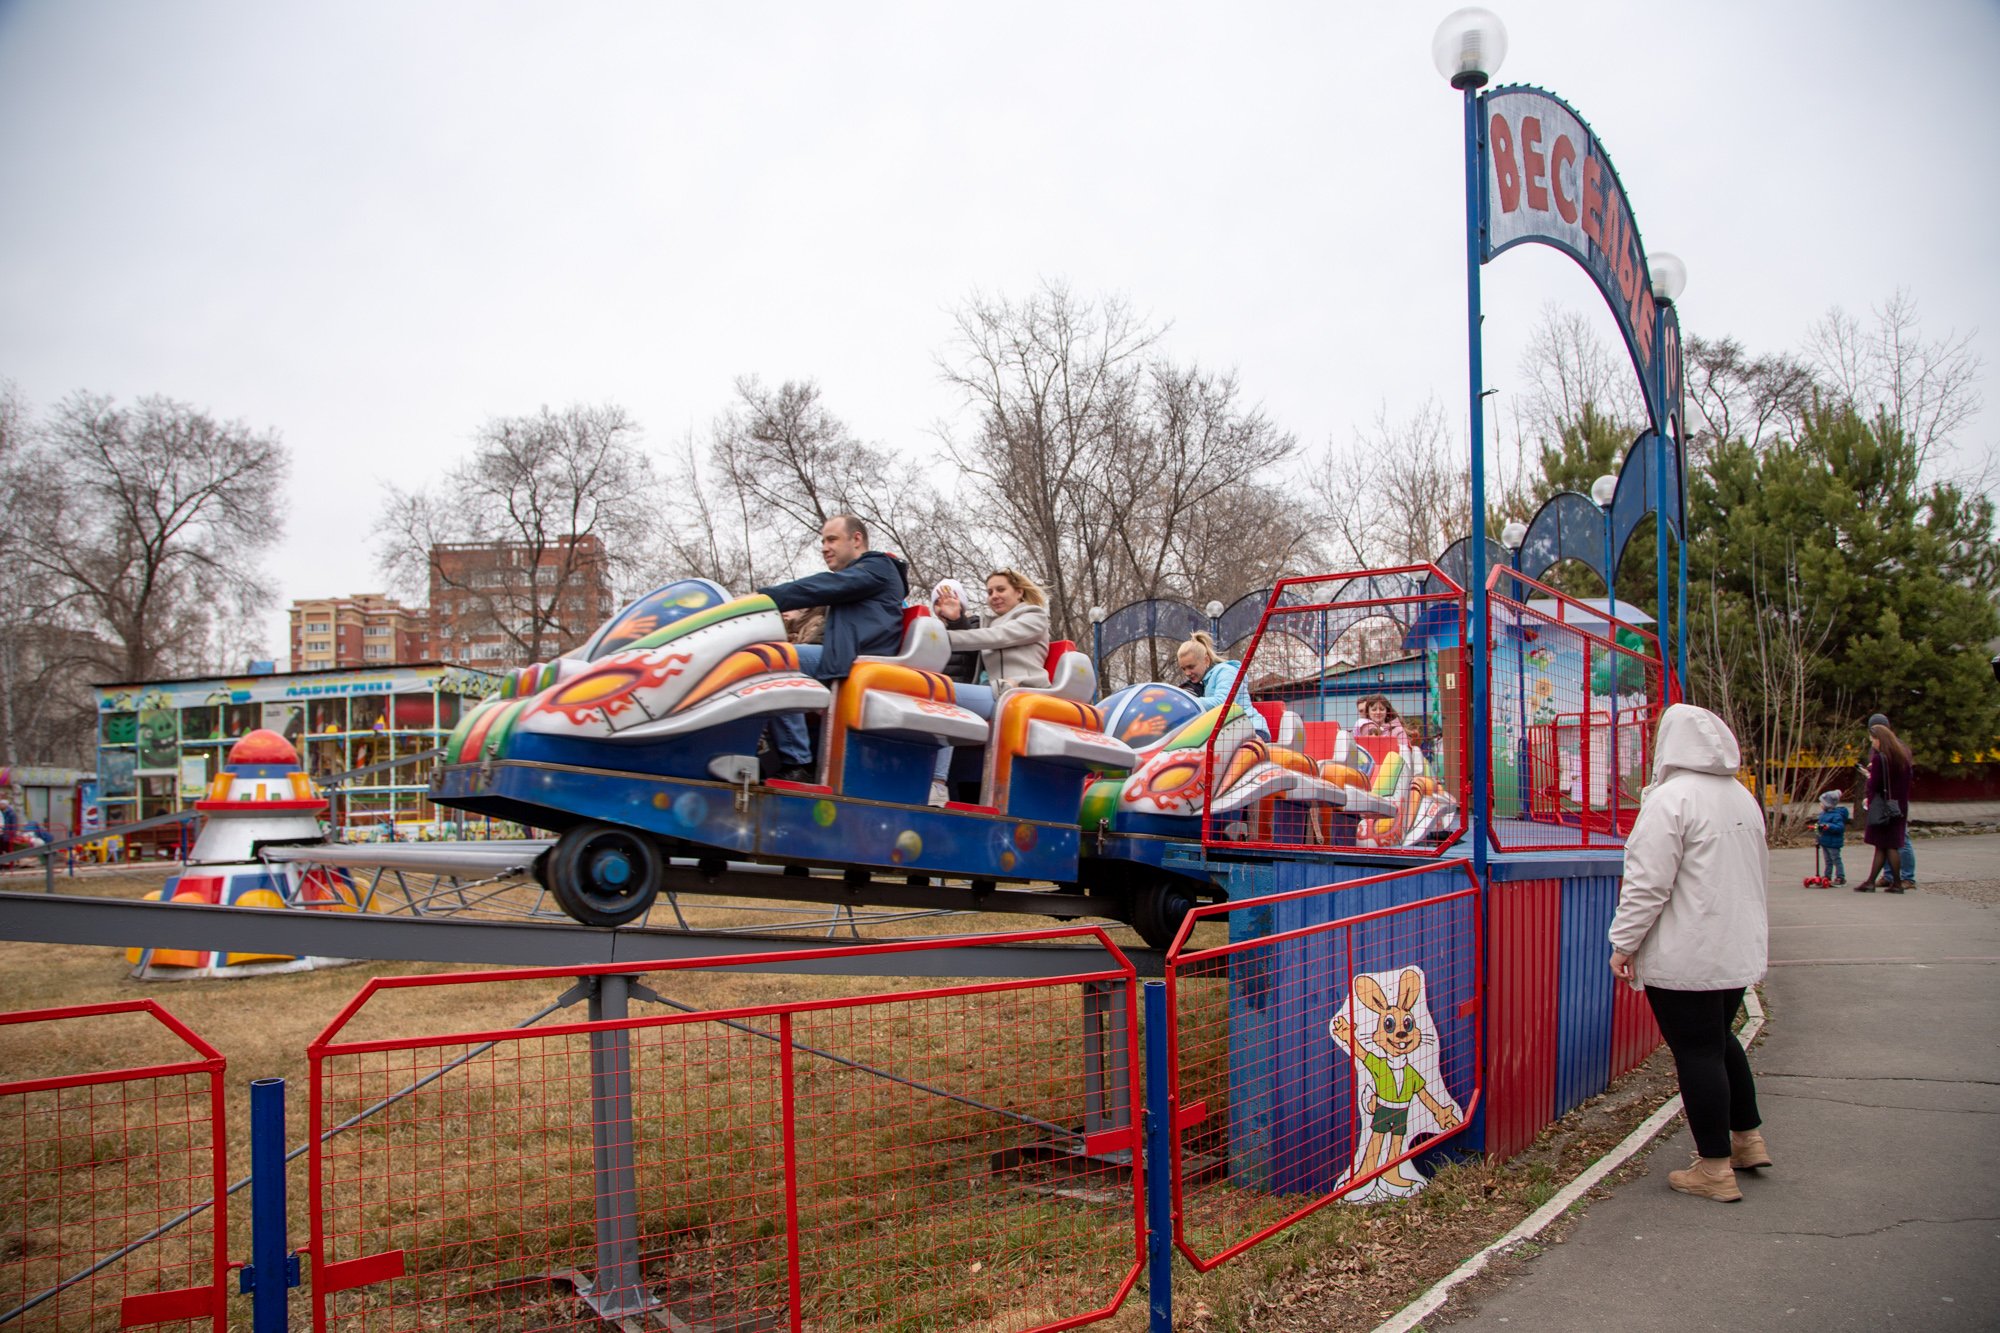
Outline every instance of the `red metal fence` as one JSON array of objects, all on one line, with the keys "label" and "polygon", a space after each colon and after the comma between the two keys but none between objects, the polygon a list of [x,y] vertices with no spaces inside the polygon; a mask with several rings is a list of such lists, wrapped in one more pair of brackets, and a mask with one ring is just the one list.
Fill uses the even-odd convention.
[{"label": "red metal fence", "polygon": [[[634,979],[673,964],[386,979],[371,982],[312,1045],[309,1174],[315,1329],[591,1328],[601,1317],[650,1316],[708,1329],[1069,1328],[1113,1313],[1136,1280],[1144,1244],[1137,1162],[1134,969],[1100,929],[1073,929],[980,938],[986,943],[1093,942],[1103,949],[1087,969],[1053,979],[1001,981],[631,1016],[626,1003],[656,998]],[[346,1030],[374,1003],[373,1022],[393,992],[535,978],[578,978],[599,992],[594,1021],[411,1038],[351,1039]],[[733,964],[905,953],[960,940],[733,959]],[[421,1085],[323,1143],[323,1132],[413,1085]]]},{"label": "red metal fence", "polygon": [[1657,638],[1651,633],[1524,575],[1504,568],[1493,570],[1489,583],[1487,639],[1491,645],[1488,697],[1493,721],[1494,759],[1489,808],[1495,846],[1508,852],[1619,846],[1637,814],[1639,791],[1647,780],[1655,722],[1665,705],[1665,673]]},{"label": "red metal fence", "polygon": [[1464,830],[1469,791],[1470,683],[1462,667],[1466,597],[1456,583],[1432,565],[1279,580],[1246,651],[1231,701],[1251,698],[1263,720],[1261,732],[1249,718],[1217,728],[1207,741],[1203,841],[1209,846],[1314,851],[1341,848],[1425,858],[1441,856]]},{"label": "red metal fence", "polygon": [[[107,1329],[163,1325],[224,1327],[226,1233],[222,1056],[152,1000],[132,1001],[0,1014],[0,1027],[10,1039],[26,1037],[29,1025],[45,1025],[32,1042],[9,1043],[9,1073],[22,1072],[22,1061],[58,1053],[67,1064],[88,1063],[93,1049],[140,1051],[167,1038],[187,1058],[0,1082],[0,1322],[24,1328]],[[141,1014],[148,1024],[106,1024],[107,1037],[85,1022]],[[198,1215],[155,1239],[157,1232],[192,1214]]]},{"label": "red metal fence", "polygon": [[1460,862],[1454,874],[1466,887],[1378,907],[1372,902],[1405,890],[1422,893],[1419,880],[1454,868],[1427,866],[1265,897],[1201,906],[1190,916],[1168,957],[1176,1242],[1198,1269],[1207,1270],[1341,1197],[1358,1202],[1418,1192],[1425,1180],[1412,1159],[1456,1134],[1480,1106],[1482,1085],[1479,890],[1468,864]]}]

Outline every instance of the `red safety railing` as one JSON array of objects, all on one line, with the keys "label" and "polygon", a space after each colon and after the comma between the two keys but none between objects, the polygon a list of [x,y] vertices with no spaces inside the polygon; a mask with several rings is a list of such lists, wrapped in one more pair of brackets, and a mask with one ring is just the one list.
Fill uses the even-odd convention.
[{"label": "red safety railing", "polygon": [[1490,645],[1487,695],[1493,722],[1493,776],[1487,802],[1494,846],[1509,852],[1621,846],[1637,814],[1640,791],[1647,780],[1657,719],[1665,704],[1665,672],[1657,639],[1652,633],[1524,575],[1504,568],[1494,570],[1489,581],[1487,638]]},{"label": "red safety railing", "polygon": [[[1194,909],[1167,958],[1176,1242],[1196,1268],[1206,1271],[1339,1199],[1361,1202],[1415,1193],[1426,1183],[1412,1159],[1460,1132],[1480,1105],[1482,1082],[1479,887],[1468,862],[1459,861]],[[1406,892],[1425,896],[1364,910],[1342,910]],[[1226,926],[1227,940],[1194,942],[1209,921]],[[1438,878],[1465,886],[1438,892]]]},{"label": "red safety railing", "polygon": [[[0,1323],[26,1328],[109,1329],[167,1325],[224,1327],[227,1227],[223,1079],[222,1055],[151,999],[0,1014],[10,1075],[32,1061],[75,1066],[97,1049],[135,1052],[168,1042],[186,1058],[25,1078],[0,1083]],[[146,1024],[86,1024],[121,1015],[143,1015]],[[28,1024],[45,1027],[28,1040]]]},{"label": "red safety railing", "polygon": [[1262,730],[1248,717],[1216,728],[1204,744],[1203,839],[1206,846],[1299,851],[1349,849],[1425,858],[1443,856],[1464,830],[1470,792],[1466,745],[1471,734],[1469,680],[1463,668],[1466,614],[1464,590],[1433,565],[1414,566],[1284,579],[1276,584],[1246,651],[1227,702],[1254,700]]},{"label": "red safety railing", "polygon": [[[587,1327],[608,1316],[716,1329],[1069,1328],[1113,1314],[1135,1282],[1145,1246],[1137,1162],[1134,969],[1107,935],[1094,927],[979,937],[979,943],[1090,942],[1103,956],[1069,975],[763,1003],[692,1012],[621,1012],[653,997],[636,975],[964,947],[967,940],[924,941],[658,964],[384,979],[371,982],[311,1046],[310,1206],[314,1328]],[[415,988],[577,977],[599,994],[594,1021],[411,1038],[353,1039],[346,1032],[375,1000]],[[324,1131],[417,1086],[323,1143]]]}]

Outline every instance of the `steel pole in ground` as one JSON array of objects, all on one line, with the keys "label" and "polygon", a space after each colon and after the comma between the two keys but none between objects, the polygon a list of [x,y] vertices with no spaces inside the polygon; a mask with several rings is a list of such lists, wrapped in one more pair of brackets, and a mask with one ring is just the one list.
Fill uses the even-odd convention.
[{"label": "steel pole in ground", "polygon": [[1172,1107],[1169,1094],[1166,992],[1164,982],[1152,981],[1144,983],[1145,1101],[1144,1186],[1146,1193],[1149,1317],[1149,1333],[1172,1333],[1172,1288],[1173,1230],[1171,1189]]},{"label": "steel pole in ground", "polygon": [[287,1226],[287,1159],[284,1079],[266,1078],[251,1082],[252,1224],[252,1262],[241,1273],[239,1286],[253,1298],[253,1333],[285,1333],[289,1326],[289,1290],[300,1282],[296,1258],[289,1253]]},{"label": "steel pole in ground", "polygon": [[[586,1300],[601,1316],[612,1320],[639,1314],[659,1303],[646,1291],[638,1256],[638,1194],[636,1180],[629,1029],[592,1029],[590,1037],[595,1232],[595,1268]],[[593,1023],[627,1018],[631,977],[614,973],[595,977],[589,1004],[589,1018]]]},{"label": "steel pole in ground", "polygon": [[1488,708],[1487,671],[1487,562],[1484,460],[1482,319],[1480,272],[1482,256],[1482,188],[1478,86],[1485,81],[1483,74],[1477,82],[1463,85],[1465,172],[1471,517],[1470,567],[1471,571],[1470,612],[1465,629],[1465,670],[1469,673],[1472,722],[1471,805],[1468,822],[1476,873],[1484,881],[1487,862],[1491,792],[1491,721]]}]

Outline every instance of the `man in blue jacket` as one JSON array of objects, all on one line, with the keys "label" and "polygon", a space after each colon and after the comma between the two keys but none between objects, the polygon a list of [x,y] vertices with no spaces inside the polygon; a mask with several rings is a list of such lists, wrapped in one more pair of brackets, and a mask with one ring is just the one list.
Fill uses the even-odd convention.
[{"label": "man in blue jacket", "polygon": [[[851,514],[838,514],[828,518],[821,530],[821,551],[829,572],[757,589],[774,601],[781,611],[820,606],[828,607],[821,644],[797,644],[802,670],[831,686],[846,676],[859,655],[894,655],[901,647],[903,602],[908,590],[907,567],[899,557],[868,549],[868,532],[861,519]],[[814,781],[810,741],[803,713],[787,713],[772,718],[773,739],[784,766],[775,776],[790,781]]]}]

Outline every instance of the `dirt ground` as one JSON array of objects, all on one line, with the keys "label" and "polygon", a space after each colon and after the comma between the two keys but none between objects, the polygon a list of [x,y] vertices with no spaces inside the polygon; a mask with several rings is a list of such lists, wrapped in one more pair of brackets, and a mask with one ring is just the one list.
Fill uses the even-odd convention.
[{"label": "dirt ground", "polygon": [[[1675,1090],[1670,1065],[1663,1052],[1543,1133],[1530,1150],[1503,1164],[1472,1162],[1445,1169],[1416,1199],[1364,1206],[1333,1205],[1207,1275],[1176,1264],[1176,1327],[1199,1331],[1250,1330],[1296,1333],[1371,1329],[1531,1212],[1625,1136]],[[424,971],[478,972],[481,968],[372,963],[259,979],[146,984],[130,981],[121,955],[109,949],[0,943],[0,1011],[145,996],[158,999],[229,1057],[231,1163],[248,1165],[244,1087],[254,1077],[289,1079],[291,1142],[304,1138],[306,1045],[368,978]],[[401,1033],[457,1031],[514,1024],[551,1000],[561,986],[542,982],[401,992],[373,1019]],[[80,1027],[54,1047],[44,1031],[0,1029],[0,1068],[17,1077],[63,1073],[165,1052],[167,1045],[127,1023]],[[761,1003],[883,988],[883,981],[684,972],[654,979],[655,987],[686,1003],[703,1007]],[[135,897],[161,882],[164,866],[102,871],[60,884],[63,891]],[[896,933],[953,933],[1030,928],[1045,924],[1031,917],[938,917],[897,923]],[[1991,906],[2000,905],[2000,880],[1924,887]],[[1105,1327],[1133,1333],[1147,1324],[1143,1285]],[[247,1253],[247,1206],[232,1215],[233,1253]],[[717,904],[701,925],[760,919]],[[1560,1244],[1567,1218],[1532,1245]],[[29,889],[33,886],[11,875],[3,887]],[[1512,1262],[1503,1258],[1489,1271],[1503,1277]],[[295,1238],[304,1237],[303,1217],[294,1219]],[[1601,1197],[1616,1175],[1590,1197]]]},{"label": "dirt ground", "polygon": [[[1332,1205],[1255,1249],[1203,1276],[1176,1265],[1175,1327],[1205,1333],[1339,1333],[1372,1329],[1551,1198],[1561,1187],[1624,1138],[1675,1091],[1671,1065],[1662,1049],[1640,1067],[1542,1133],[1529,1150],[1500,1165],[1475,1161],[1444,1169],[1416,1198],[1363,1206]],[[1146,1327],[1144,1293],[1137,1293],[1109,1327],[1133,1333]],[[1620,1177],[1616,1173],[1569,1211],[1573,1217]],[[1568,1218],[1556,1222],[1537,1244],[1556,1243]]]}]

